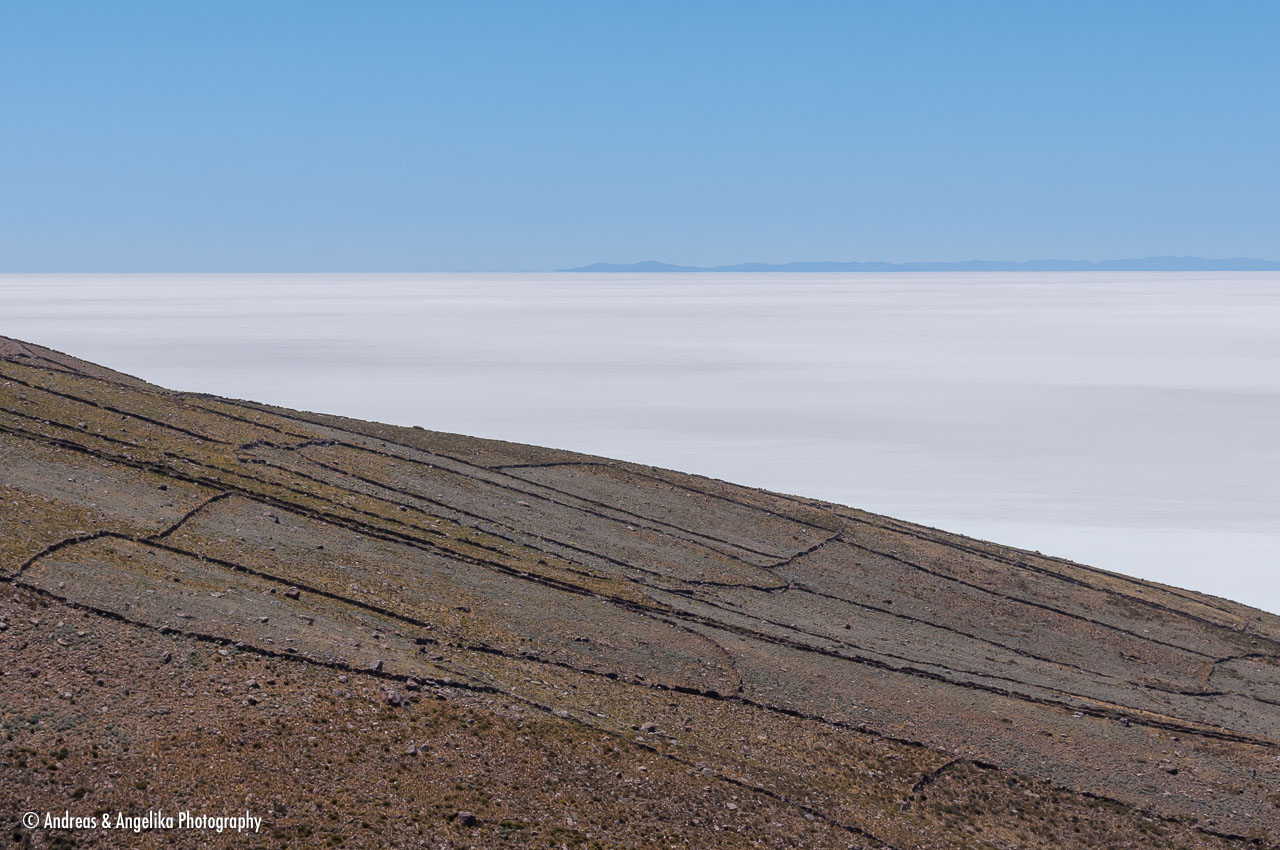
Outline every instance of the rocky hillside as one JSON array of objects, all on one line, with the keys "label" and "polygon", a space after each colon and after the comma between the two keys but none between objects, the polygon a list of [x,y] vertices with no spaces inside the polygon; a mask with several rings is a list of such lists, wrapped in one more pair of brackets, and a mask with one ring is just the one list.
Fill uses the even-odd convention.
[{"label": "rocky hillside", "polygon": [[[10,846],[506,847],[1209,848],[1280,847],[1280,618],[1234,603],[856,510],[620,461],[169,391],[34,345],[0,338],[0,812]],[[258,835],[23,829],[22,812],[144,813],[154,810],[262,816]]]}]

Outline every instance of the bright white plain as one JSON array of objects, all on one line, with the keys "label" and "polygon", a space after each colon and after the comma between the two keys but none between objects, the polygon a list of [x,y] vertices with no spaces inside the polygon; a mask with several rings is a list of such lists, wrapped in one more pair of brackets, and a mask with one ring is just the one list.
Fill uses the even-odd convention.
[{"label": "bright white plain", "polygon": [[821,498],[1226,597],[1280,613],[1280,273],[980,274],[871,275],[0,275],[0,333],[49,346],[168,386],[389,422],[566,448],[694,472],[755,486]]}]

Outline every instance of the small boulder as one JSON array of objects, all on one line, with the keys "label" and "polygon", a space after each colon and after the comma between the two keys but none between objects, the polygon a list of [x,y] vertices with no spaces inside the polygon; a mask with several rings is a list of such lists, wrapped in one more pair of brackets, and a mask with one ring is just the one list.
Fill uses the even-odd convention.
[{"label": "small boulder", "polygon": [[298,588],[292,586],[286,590],[284,594],[287,598],[294,599],[298,599],[300,595],[300,592]]}]

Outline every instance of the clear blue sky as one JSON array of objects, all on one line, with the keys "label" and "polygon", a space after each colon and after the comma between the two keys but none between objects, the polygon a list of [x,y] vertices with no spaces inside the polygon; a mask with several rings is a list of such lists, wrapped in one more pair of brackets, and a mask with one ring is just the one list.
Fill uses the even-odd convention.
[{"label": "clear blue sky", "polygon": [[9,0],[0,9],[0,271],[513,270],[654,259],[695,264],[808,260],[1095,259],[1156,254],[1280,257],[1280,3],[1268,2],[731,2],[171,2]]}]

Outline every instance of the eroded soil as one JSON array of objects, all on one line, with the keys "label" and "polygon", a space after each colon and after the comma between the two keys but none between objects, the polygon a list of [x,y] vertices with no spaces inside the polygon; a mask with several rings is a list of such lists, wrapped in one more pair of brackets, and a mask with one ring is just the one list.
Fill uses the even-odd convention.
[{"label": "eroded soil", "polygon": [[[0,339],[0,811],[11,846],[578,847],[650,846],[911,848],[1276,847],[1280,832],[1280,619],[1242,605],[838,506],[617,461],[168,391],[31,344]],[[185,809],[262,815],[260,835],[27,831],[17,825],[22,811],[124,812]]]}]

